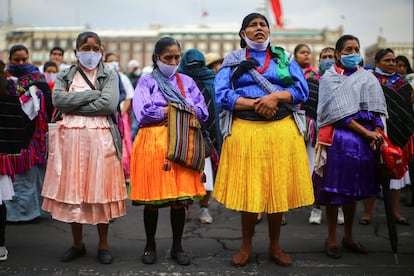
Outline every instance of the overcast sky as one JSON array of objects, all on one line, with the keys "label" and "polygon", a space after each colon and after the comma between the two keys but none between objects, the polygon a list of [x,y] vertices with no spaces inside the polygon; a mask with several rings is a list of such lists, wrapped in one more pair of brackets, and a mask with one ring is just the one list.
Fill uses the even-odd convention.
[{"label": "overcast sky", "polygon": [[[96,29],[145,29],[151,24],[159,24],[167,26],[178,26],[200,24],[233,24],[238,29],[244,16],[256,10],[263,1],[255,0],[115,0],[99,0],[95,1],[81,0],[11,0],[12,6],[13,23],[45,27],[79,26],[87,24]],[[285,28],[324,28],[337,29],[341,24],[344,28],[344,32],[355,35],[360,38],[362,49],[375,43],[380,34],[390,42],[413,42],[413,15],[414,11],[413,0],[281,0]],[[0,0],[0,22],[7,22],[7,0]],[[204,10],[208,13],[207,17],[202,17]],[[274,22],[273,16],[269,20]]]}]

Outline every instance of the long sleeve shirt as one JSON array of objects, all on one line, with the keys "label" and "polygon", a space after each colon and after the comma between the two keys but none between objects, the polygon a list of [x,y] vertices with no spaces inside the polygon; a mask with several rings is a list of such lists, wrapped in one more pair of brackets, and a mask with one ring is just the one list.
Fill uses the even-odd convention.
[{"label": "long sleeve shirt", "polygon": [[[250,74],[246,73],[244,74],[232,84],[231,81],[231,77],[233,73],[231,67],[222,67],[215,77],[216,103],[222,108],[230,110],[234,110],[235,102],[240,97],[253,98],[258,98],[267,95],[267,94],[257,83]],[[286,90],[292,95],[292,104],[296,104],[301,103],[307,100],[309,93],[308,86],[303,74],[302,70],[295,60],[290,62],[288,68],[294,83],[292,86],[285,87],[280,79],[276,70],[277,64],[271,59],[268,69],[262,75],[273,84],[275,88],[275,91]],[[253,50],[249,50],[250,57],[255,58],[260,64],[259,68],[262,68],[266,57],[266,51],[258,52]]]},{"label": "long sleeve shirt", "polygon": [[[163,94],[160,90],[156,81],[151,75],[145,75],[139,79],[138,83],[135,90],[133,100],[133,111],[140,126],[153,125],[163,121],[166,117],[164,114],[164,107],[168,106],[168,103]],[[203,96],[193,79],[180,73],[180,77],[184,88],[186,101],[195,112],[198,118],[201,122],[205,122],[208,118],[208,110]],[[177,81],[174,74],[169,80],[173,86],[178,87]]]}]

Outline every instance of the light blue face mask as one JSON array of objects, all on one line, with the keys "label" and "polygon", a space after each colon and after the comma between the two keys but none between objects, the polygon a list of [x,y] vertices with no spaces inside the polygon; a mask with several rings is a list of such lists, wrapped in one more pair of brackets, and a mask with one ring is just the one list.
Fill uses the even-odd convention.
[{"label": "light blue face mask", "polygon": [[81,64],[81,65],[89,70],[91,70],[97,67],[102,58],[102,54],[100,52],[98,53],[90,51],[88,52],[78,52],[77,51],[76,56]]},{"label": "light blue face mask", "polygon": [[380,68],[376,67],[375,68],[375,72],[376,72],[382,75],[387,76],[392,76],[396,73],[394,72],[390,74],[391,73],[386,73],[381,70]]},{"label": "light blue face mask", "polygon": [[159,60],[158,59],[156,63],[157,65],[159,70],[165,77],[169,78],[174,75],[177,70],[178,66],[173,65],[169,65],[165,64]]},{"label": "light blue face mask", "polygon": [[334,60],[329,59],[325,59],[321,61],[320,60],[319,67],[319,73],[323,73],[324,72],[332,66],[335,62]]},{"label": "light blue face mask", "polygon": [[351,54],[349,55],[341,55],[341,62],[346,68],[353,69],[357,68],[362,59],[360,55],[358,54]]}]

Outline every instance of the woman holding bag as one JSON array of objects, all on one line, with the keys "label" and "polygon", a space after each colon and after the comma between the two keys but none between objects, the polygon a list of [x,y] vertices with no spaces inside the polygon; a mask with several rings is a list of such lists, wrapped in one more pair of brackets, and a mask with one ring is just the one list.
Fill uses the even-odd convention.
[{"label": "woman holding bag", "polygon": [[83,224],[97,225],[99,238],[98,253],[97,257],[100,263],[109,264],[113,262],[113,257],[108,245],[107,237],[109,229],[109,221],[126,214],[125,200],[127,196],[125,182],[121,160],[121,141],[117,128],[111,118],[117,107],[119,99],[118,77],[115,71],[105,68],[101,61],[102,57],[102,44],[98,35],[93,32],[84,32],[79,34],[76,40],[76,48],[75,52],[80,65],[74,65],[60,73],[57,78],[52,98],[54,105],[62,114],[62,120],[57,122],[57,127],[51,129],[49,133],[49,154],[44,186],[42,193],[44,198],[43,209],[51,213],[54,219],[71,224],[73,244],[61,257],[62,262],[71,261],[85,255],[86,251],[82,234]]},{"label": "woman holding bag", "polygon": [[146,236],[146,244],[142,258],[144,264],[153,264],[156,260],[156,248],[155,235],[157,227],[159,207],[170,207],[170,215],[173,238],[171,252],[171,257],[178,265],[188,265],[191,261],[190,255],[183,250],[181,243],[185,220],[185,207],[192,203],[194,199],[201,199],[205,194],[204,186],[200,179],[201,173],[198,171],[165,159],[168,148],[168,127],[164,124],[168,121],[169,103],[180,104],[194,111],[199,121],[203,122],[207,120],[208,114],[204,99],[194,80],[187,76],[176,72],[181,58],[181,48],[178,41],[170,37],[164,37],[156,42],[152,58],[154,70],[152,74],[141,77],[135,90],[133,105],[133,110],[141,128],[133,145],[131,160],[131,180],[130,199],[134,201],[134,205],[144,205],[144,220]]}]

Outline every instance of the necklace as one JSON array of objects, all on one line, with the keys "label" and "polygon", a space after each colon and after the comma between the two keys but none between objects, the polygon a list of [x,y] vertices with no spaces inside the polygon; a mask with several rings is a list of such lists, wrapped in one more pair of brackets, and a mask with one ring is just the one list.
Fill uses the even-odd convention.
[{"label": "necklace", "polygon": [[[262,68],[260,70],[257,66],[255,70],[261,74],[263,74],[268,68],[270,63],[271,57],[269,49],[266,49],[266,55],[264,64]],[[248,49],[246,49],[246,59],[250,58],[250,55]]]}]

